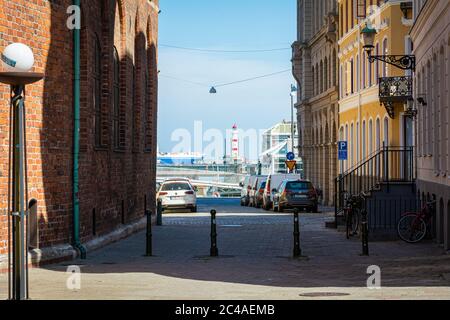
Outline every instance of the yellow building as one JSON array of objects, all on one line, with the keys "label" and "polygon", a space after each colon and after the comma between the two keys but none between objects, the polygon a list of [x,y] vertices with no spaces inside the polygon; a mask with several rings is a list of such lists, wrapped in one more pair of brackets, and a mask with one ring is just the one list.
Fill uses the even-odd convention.
[{"label": "yellow building", "polygon": [[[407,75],[410,71],[404,71],[386,63],[376,60],[370,64],[362,40],[361,31],[367,24],[377,30],[372,55],[401,55],[409,53],[411,49],[410,40],[408,34],[412,24],[411,9],[405,1],[347,0],[339,0],[339,51],[338,55],[340,92],[339,107],[339,130],[338,137],[340,141],[348,141],[348,160],[340,163],[340,173],[345,172],[359,164],[384,146],[413,146],[413,122],[411,118],[404,115],[404,102],[395,102],[390,110],[380,103],[379,94],[379,78]],[[360,7],[365,3],[365,8]]]}]

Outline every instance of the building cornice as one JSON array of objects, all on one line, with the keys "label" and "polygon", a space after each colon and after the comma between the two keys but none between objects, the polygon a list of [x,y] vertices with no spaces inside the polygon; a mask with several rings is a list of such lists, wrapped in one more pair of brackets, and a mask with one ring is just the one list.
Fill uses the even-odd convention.
[{"label": "building cornice", "polygon": [[429,21],[429,19],[433,11],[437,5],[438,5],[439,1],[426,1],[419,14],[412,26],[410,32],[410,36],[414,39],[417,37],[420,32]]},{"label": "building cornice", "polygon": [[352,95],[343,98],[339,100],[339,113],[343,113],[353,109],[358,108],[360,101],[362,106],[371,103],[375,102],[379,102],[379,85],[373,85],[372,87],[364,89]]},{"label": "building cornice", "polygon": [[369,16],[364,19],[362,19],[350,30],[338,40],[338,45],[341,46],[343,42],[344,42],[349,38],[353,36],[355,32],[359,32],[360,28],[362,29],[367,21],[371,21],[373,26],[378,30],[381,30],[388,26],[389,26],[389,19],[382,21],[380,20],[378,27],[373,23],[376,18],[380,16],[384,11],[393,6],[400,6],[401,2],[405,2],[400,0],[392,0],[385,3],[379,7]]}]

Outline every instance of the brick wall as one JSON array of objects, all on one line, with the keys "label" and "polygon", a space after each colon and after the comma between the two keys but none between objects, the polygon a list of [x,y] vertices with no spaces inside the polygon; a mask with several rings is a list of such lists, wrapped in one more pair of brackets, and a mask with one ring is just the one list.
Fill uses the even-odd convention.
[{"label": "brick wall", "polygon": [[[149,209],[154,209],[156,163],[157,65],[156,51],[157,33],[157,1],[139,0],[82,0],[81,61],[81,102],[80,155],[79,160],[81,237],[83,242],[111,231],[123,223],[129,223],[143,216],[146,197]],[[72,93],[73,87],[72,32],[66,27],[68,0],[40,1],[14,0],[0,0],[0,51],[13,42],[21,42],[30,46],[35,54],[35,72],[45,72],[45,80],[27,87],[26,103],[29,199],[38,199],[40,247],[72,242],[72,184],[73,110]],[[8,200],[9,97],[9,87],[0,84],[0,209],[7,208]],[[114,148],[112,127],[114,80],[113,45],[118,46],[120,71],[120,150]],[[100,46],[101,67],[99,92],[100,102],[99,124],[100,144],[96,143],[95,106],[95,50],[96,38]],[[0,214],[0,254],[6,251],[6,218]]]}]

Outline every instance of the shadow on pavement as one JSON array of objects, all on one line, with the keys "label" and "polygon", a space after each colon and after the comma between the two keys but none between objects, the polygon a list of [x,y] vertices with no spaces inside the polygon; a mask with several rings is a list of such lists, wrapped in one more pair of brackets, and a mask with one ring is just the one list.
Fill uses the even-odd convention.
[{"label": "shadow on pavement", "polygon": [[142,273],[182,279],[281,287],[365,287],[369,275],[366,271],[370,265],[380,266],[383,287],[413,287],[420,286],[441,287],[450,286],[450,257],[434,244],[429,242],[412,245],[398,241],[370,243],[371,256],[367,257],[360,256],[362,244],[357,240],[346,240],[344,234],[324,227],[326,221],[332,219],[331,214],[301,214],[301,246],[304,257],[297,259],[292,258],[293,244],[293,227],[291,214],[276,214],[255,209],[248,213],[237,215],[231,212],[239,208],[230,208],[230,213],[221,213],[218,217],[218,238],[219,258],[209,258],[210,240],[210,218],[205,214],[190,214],[164,215],[163,226],[153,228],[153,257],[144,257],[145,247],[145,233],[143,232],[99,250],[88,255],[88,259],[50,266],[46,269],[65,272],[68,265],[80,265],[83,274],[111,274]]}]

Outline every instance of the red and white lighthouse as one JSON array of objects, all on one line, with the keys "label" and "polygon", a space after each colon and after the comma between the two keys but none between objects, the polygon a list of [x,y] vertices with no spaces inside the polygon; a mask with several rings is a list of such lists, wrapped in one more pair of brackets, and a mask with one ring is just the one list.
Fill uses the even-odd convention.
[{"label": "red and white lighthouse", "polygon": [[239,158],[239,133],[238,128],[236,124],[234,124],[232,133],[231,146],[231,157],[233,162],[238,162]]}]

